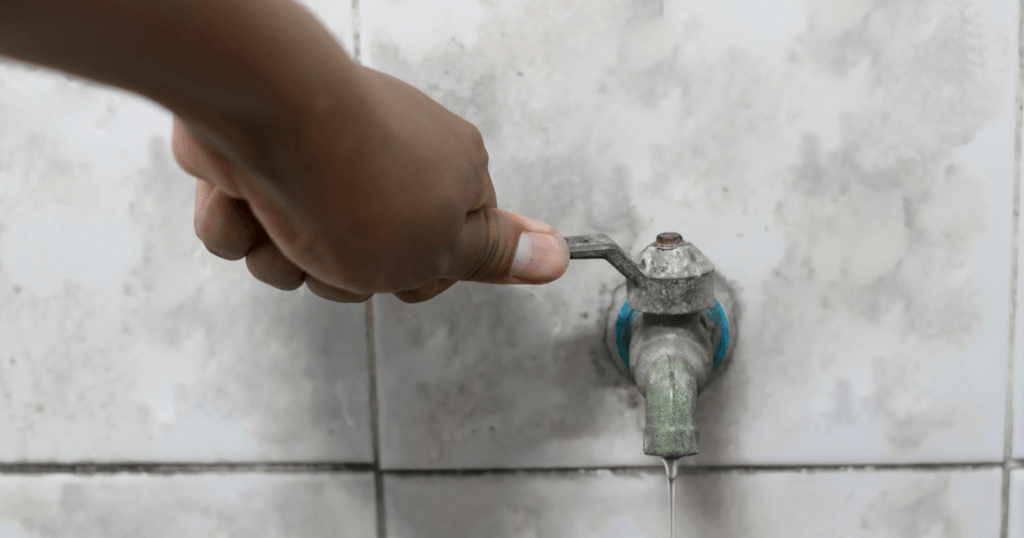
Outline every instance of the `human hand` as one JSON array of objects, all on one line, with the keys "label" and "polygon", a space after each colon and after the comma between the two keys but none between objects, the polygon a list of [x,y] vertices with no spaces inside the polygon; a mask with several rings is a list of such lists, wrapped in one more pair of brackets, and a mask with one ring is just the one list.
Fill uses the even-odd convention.
[{"label": "human hand", "polygon": [[488,172],[488,154],[477,128],[406,83],[355,63],[358,105],[341,114],[329,112],[296,122],[276,132],[255,134],[263,143],[258,151],[236,133],[246,130],[245,122],[212,124],[175,116],[172,149],[182,169],[196,177],[195,233],[212,253],[231,261],[245,257],[248,270],[259,281],[290,291],[305,283],[315,295],[337,302],[363,302],[376,293],[389,292],[407,303],[431,299],[460,280],[500,284],[542,284],[558,279],[567,269],[570,254],[563,238],[549,225],[498,209],[495,191]]}]

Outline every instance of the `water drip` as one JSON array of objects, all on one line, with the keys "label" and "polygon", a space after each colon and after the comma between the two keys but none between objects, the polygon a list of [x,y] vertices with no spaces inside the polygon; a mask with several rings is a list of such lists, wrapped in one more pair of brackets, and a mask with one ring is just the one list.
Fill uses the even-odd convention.
[{"label": "water drip", "polygon": [[680,458],[675,456],[674,458],[663,458],[663,462],[665,467],[668,481],[668,493],[670,517],[670,538],[674,538],[675,534],[675,517],[674,482],[677,475],[678,465]]}]

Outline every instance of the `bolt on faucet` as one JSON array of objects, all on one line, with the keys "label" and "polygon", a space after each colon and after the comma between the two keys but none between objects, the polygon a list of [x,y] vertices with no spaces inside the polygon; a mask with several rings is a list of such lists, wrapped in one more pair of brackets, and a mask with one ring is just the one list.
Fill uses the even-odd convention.
[{"label": "bolt on faucet", "polygon": [[715,270],[709,259],[678,233],[670,232],[661,234],[635,258],[623,250],[605,234],[566,237],[572,259],[605,259],[626,277],[627,299],[619,314],[616,335],[620,356],[630,376],[646,400],[646,421],[643,436],[645,454],[665,458],[676,458],[698,454],[698,429],[694,420],[698,396],[722,371],[733,354],[737,335],[738,305],[729,285]]}]

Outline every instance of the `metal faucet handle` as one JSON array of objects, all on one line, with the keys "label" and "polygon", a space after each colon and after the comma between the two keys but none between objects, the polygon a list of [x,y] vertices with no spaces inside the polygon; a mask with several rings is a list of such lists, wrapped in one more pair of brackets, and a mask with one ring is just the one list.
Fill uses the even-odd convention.
[{"label": "metal faucet handle", "polygon": [[682,236],[673,232],[663,233],[636,258],[630,255],[605,234],[595,234],[566,237],[571,259],[605,259],[627,279],[628,302],[631,307],[641,312],[656,314],[686,314],[701,311],[714,306],[713,265],[694,245],[683,240]]},{"label": "metal faucet handle", "polygon": [[605,259],[629,280],[635,282],[645,278],[636,261],[609,237],[604,234],[591,234],[566,237],[565,239],[569,247],[570,259]]}]

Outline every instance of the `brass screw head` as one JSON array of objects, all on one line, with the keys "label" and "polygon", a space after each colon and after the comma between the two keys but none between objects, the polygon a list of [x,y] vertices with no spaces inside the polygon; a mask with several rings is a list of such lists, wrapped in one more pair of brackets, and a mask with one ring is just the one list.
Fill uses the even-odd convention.
[{"label": "brass screw head", "polygon": [[684,242],[682,237],[680,234],[673,232],[668,232],[664,233],[661,233],[657,236],[655,244],[661,247],[681,246]]}]

